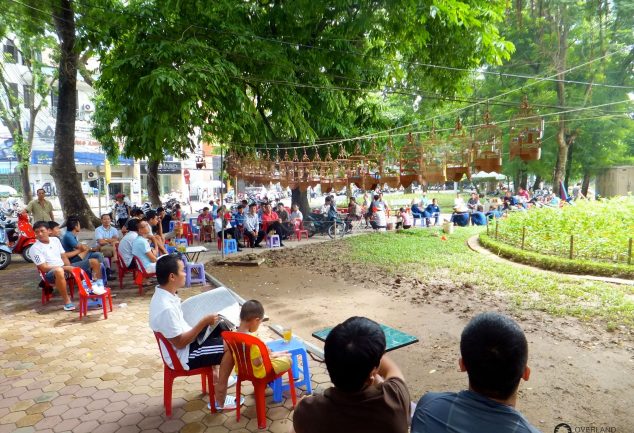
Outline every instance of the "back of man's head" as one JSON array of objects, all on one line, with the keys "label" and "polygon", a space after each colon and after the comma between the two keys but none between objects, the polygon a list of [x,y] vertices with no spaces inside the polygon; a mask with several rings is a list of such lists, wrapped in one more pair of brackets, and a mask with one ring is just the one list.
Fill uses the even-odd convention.
[{"label": "back of man's head", "polygon": [[524,373],[527,364],[528,352],[527,341],[523,331],[515,321],[508,317],[497,313],[488,312],[480,314],[472,319],[462,332],[460,346],[462,359],[468,374],[470,387],[476,392],[493,399],[506,400],[514,394]]},{"label": "back of man's head", "polygon": [[378,366],[386,348],[385,334],[377,323],[364,317],[352,317],[333,328],[326,339],[324,350],[326,365],[332,382],[337,388],[347,392],[356,392],[362,389],[372,370]]},{"label": "back of man's head", "polygon": [[138,228],[139,220],[135,219],[129,219],[126,223],[126,227],[128,231],[137,232],[138,232]]}]

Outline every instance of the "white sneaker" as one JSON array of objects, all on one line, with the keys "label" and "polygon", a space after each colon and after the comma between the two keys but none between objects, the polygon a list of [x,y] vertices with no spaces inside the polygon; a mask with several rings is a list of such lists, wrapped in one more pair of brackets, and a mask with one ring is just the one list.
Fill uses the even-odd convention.
[{"label": "white sneaker", "polygon": [[237,376],[235,375],[230,375],[230,376],[227,383],[227,387],[229,388],[233,386],[237,383]]},{"label": "white sneaker", "polygon": [[104,286],[102,280],[98,280],[98,281],[93,282],[92,290],[93,294],[97,295],[101,295],[106,293],[105,287]]}]

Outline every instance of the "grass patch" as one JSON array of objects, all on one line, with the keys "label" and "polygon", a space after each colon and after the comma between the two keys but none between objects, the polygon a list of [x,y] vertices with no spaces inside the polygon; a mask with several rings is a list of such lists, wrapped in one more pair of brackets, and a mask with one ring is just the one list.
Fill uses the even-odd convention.
[{"label": "grass patch", "polygon": [[450,280],[456,283],[469,283],[481,289],[503,293],[514,307],[521,310],[539,310],[558,316],[573,316],[582,319],[599,319],[612,326],[617,323],[630,327],[634,326],[634,287],[575,279],[563,275],[557,276],[536,270],[532,270],[498,262],[471,250],[465,243],[468,238],[483,231],[478,227],[458,228],[455,233],[442,240],[438,229],[380,233],[351,237],[345,240],[349,247],[347,260],[358,263],[365,263],[380,267],[390,272],[411,275],[433,284],[434,280]]}]

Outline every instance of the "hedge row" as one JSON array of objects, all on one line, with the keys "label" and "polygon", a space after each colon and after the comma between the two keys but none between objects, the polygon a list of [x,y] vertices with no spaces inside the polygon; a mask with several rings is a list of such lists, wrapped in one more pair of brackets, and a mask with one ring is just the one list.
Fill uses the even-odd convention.
[{"label": "hedge row", "polygon": [[497,255],[511,260],[544,269],[574,274],[583,274],[613,277],[626,278],[630,279],[634,278],[634,265],[612,263],[584,260],[572,260],[554,256],[545,255],[534,252],[522,250],[502,242],[497,241],[492,237],[482,233],[479,237],[480,244]]}]

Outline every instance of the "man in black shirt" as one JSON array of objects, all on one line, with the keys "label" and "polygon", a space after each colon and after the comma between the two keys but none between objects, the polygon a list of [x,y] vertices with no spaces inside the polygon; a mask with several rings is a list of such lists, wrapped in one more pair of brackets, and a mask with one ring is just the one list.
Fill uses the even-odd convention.
[{"label": "man in black shirt", "polygon": [[170,228],[170,221],[172,220],[171,215],[167,214],[163,207],[158,207],[156,211],[160,222],[162,234],[164,239],[167,240],[174,238],[174,232],[169,230]]}]

